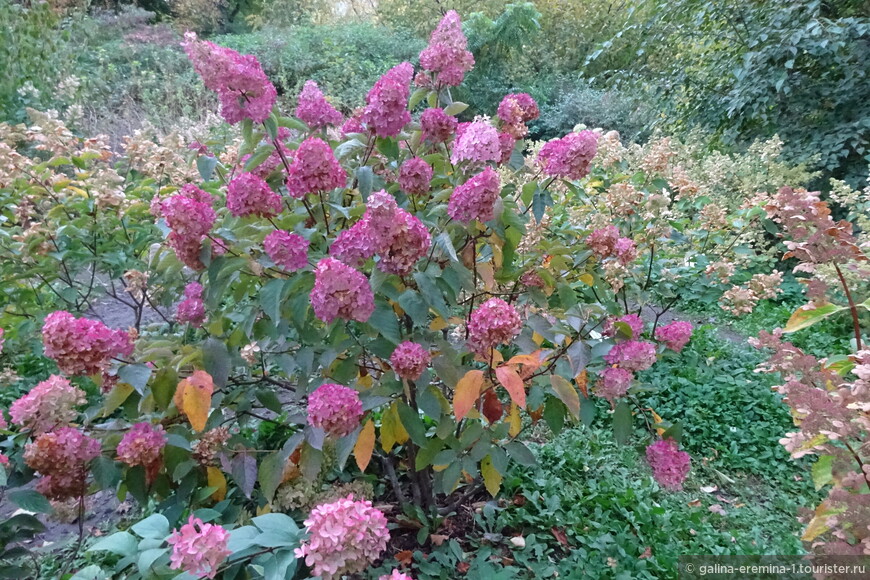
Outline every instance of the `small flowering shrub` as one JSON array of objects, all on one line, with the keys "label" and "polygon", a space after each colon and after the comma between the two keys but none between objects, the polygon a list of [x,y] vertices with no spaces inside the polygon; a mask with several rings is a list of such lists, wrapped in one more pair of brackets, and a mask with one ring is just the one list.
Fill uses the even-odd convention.
[{"label": "small flowering shrub", "polygon": [[[183,47],[206,87],[218,95],[224,125],[212,135],[175,147],[141,138],[127,142],[124,157],[113,162],[103,143],[75,138],[58,120],[43,116],[39,130],[2,125],[0,192],[4,201],[3,250],[18,258],[12,295],[26,297],[11,339],[33,332],[59,371],[11,404],[11,461],[22,484],[32,477],[50,499],[82,498],[90,488],[110,489],[156,513],[89,548],[119,555],[116,574],[165,575],[287,577],[308,572],[328,579],[361,572],[383,555],[396,520],[413,520],[423,544],[442,517],[474,498],[497,495],[516,466],[535,463],[521,434],[541,421],[557,432],[567,423],[592,423],[603,408],[619,442],[645,430],[649,464],[664,489],[679,489],[692,463],[675,441],[677,417],[664,420],[646,405],[638,375],[664,356],[676,358],[692,336],[689,322],[659,323],[679,297],[717,302],[733,286],[746,291],[723,300],[743,306],[776,292],[778,275],[736,272],[765,251],[755,229],[766,214],[759,197],[730,206],[716,201],[678,165],[665,139],[644,147],[624,146],[617,135],[581,128],[544,144],[523,141],[540,110],[529,94],[507,94],[497,110],[459,122],[466,105],[451,101],[450,92],[473,66],[456,12],[448,12],[420,57],[421,71],[406,61],[385,72],[366,95],[364,107],[345,118],[313,82],[304,84],[292,116],[276,107],[277,93],[256,59],[186,34]],[[131,308],[131,329],[114,329],[98,320],[97,296]]]},{"label": "small flowering shrub", "polygon": [[[853,232],[851,221],[833,219],[830,207],[814,192],[784,187],[772,198],[766,209],[787,249],[786,258],[796,258],[795,272],[803,275],[808,303],[797,309],[782,329],[762,333],[750,342],[755,346],[772,352],[770,359],[760,365],[758,371],[778,374],[783,383],[775,387],[791,410],[797,430],[786,434],[781,442],[794,458],[815,454],[818,458],[812,468],[812,477],[817,489],[828,487],[828,494],[818,506],[804,514],[806,527],[802,538],[815,553],[839,555],[870,555],[870,512],[868,506],[870,474],[867,444],[870,385],[870,353],[867,349],[867,330],[862,324],[870,307],[870,301],[859,302],[856,290],[867,296],[866,281],[870,272],[866,247]],[[785,334],[807,328],[824,319],[848,312],[853,334],[851,353],[838,353],[824,359],[817,359],[784,340]]]}]

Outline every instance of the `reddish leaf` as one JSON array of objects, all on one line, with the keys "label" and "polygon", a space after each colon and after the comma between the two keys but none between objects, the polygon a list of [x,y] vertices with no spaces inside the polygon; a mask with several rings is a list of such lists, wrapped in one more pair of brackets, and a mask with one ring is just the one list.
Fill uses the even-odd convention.
[{"label": "reddish leaf", "polygon": [[494,423],[502,418],[504,410],[501,402],[498,397],[492,389],[488,389],[484,395],[483,410],[482,408],[483,414],[490,423]]},{"label": "reddish leaf", "polygon": [[401,564],[405,566],[410,566],[413,561],[413,552],[410,550],[402,550],[395,555],[395,559]]},{"label": "reddish leaf", "polygon": [[559,543],[564,546],[569,546],[568,539],[564,531],[560,528],[553,526],[550,531]]},{"label": "reddish leaf", "polygon": [[524,409],[526,405],[526,397],[525,388],[522,380],[514,367],[505,365],[497,368],[495,372],[498,380],[505,388],[508,392],[513,402],[519,407]]}]

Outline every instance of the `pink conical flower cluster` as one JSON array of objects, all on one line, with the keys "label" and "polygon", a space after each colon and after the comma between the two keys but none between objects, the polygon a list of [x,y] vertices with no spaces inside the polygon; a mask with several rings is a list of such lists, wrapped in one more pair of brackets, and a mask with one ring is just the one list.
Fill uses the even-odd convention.
[{"label": "pink conical flower cluster", "polygon": [[665,488],[674,491],[680,490],[691,468],[691,459],[688,453],[679,450],[677,442],[671,439],[657,441],[646,448],[646,457],[653,471],[653,475],[657,482]]},{"label": "pink conical flower cluster", "polygon": [[499,162],[502,158],[502,146],[498,130],[490,124],[484,121],[476,121],[469,123],[462,123],[458,125],[456,138],[451,155],[451,163],[458,164],[464,161],[480,164],[491,162]]},{"label": "pink conical flower cluster", "polygon": [[315,270],[315,283],[310,295],[311,303],[315,314],[320,320],[329,323],[338,318],[363,322],[367,321],[374,310],[374,296],[367,278],[355,269],[333,258],[328,257],[320,260]]},{"label": "pink conical flower cluster", "polygon": [[457,86],[461,84],[465,74],[474,67],[474,57],[467,49],[467,40],[462,30],[460,18],[456,11],[450,10],[444,16],[436,29],[432,33],[428,47],[422,51],[419,57],[420,65],[434,75],[434,84],[445,86]]},{"label": "pink conical flower cluster", "polygon": [[303,198],[306,194],[332,190],[346,185],[347,174],[335,156],[328,143],[317,137],[309,137],[302,142],[296,151],[293,161],[290,165],[286,184],[289,194],[298,199]]},{"label": "pink conical flower cluster", "polygon": [[515,308],[500,298],[490,298],[471,313],[468,325],[468,343],[471,350],[483,356],[487,355],[491,349],[500,344],[508,343],[520,333],[522,326],[521,318]]},{"label": "pink conical flower cluster", "polygon": [[589,173],[591,163],[597,152],[598,135],[592,131],[586,130],[569,134],[562,138],[553,140],[545,144],[538,155],[538,163],[542,165],[545,175],[574,180],[578,180],[584,177]]},{"label": "pink conical flower cluster", "polygon": [[264,241],[265,252],[274,263],[286,271],[291,272],[304,268],[308,262],[307,253],[309,245],[309,241],[297,234],[280,230],[276,230],[267,235]]},{"label": "pink conical flower cluster", "polygon": [[644,322],[640,316],[636,314],[628,314],[618,318],[608,318],[605,322],[602,329],[604,335],[612,337],[617,335],[617,328],[614,324],[619,322],[627,324],[631,332],[630,339],[638,339],[643,332],[644,326]]},{"label": "pink conical flower cluster", "polygon": [[192,282],[187,284],[184,290],[185,299],[178,304],[176,312],[176,320],[181,323],[189,323],[194,327],[201,327],[204,323],[206,319],[206,315],[205,306],[203,300],[203,287],[197,282]]},{"label": "pink conical flower cluster", "polygon": [[685,321],[676,321],[658,328],[655,333],[655,338],[664,343],[667,348],[679,353],[689,341],[692,335],[693,330],[692,323]]},{"label": "pink conical flower cluster", "polygon": [[13,423],[28,429],[37,434],[70,424],[77,416],[76,406],[83,405],[86,401],[84,392],[72,384],[62,376],[52,375],[48,379],[37,384],[27,393],[11,404],[9,411]]},{"label": "pink conical flower cluster", "polygon": [[477,219],[482,222],[492,220],[494,216],[495,203],[499,199],[501,188],[499,176],[490,166],[472,177],[463,184],[456,187],[449,200],[447,213],[452,219],[464,223]]},{"label": "pink conical flower cluster", "polygon": [[363,261],[376,255],[380,257],[378,268],[385,272],[404,276],[409,274],[418,260],[425,256],[431,245],[431,236],[420,220],[405,210],[398,207],[394,197],[383,190],[369,195],[366,211],[362,218],[350,228],[340,233],[330,248],[330,254],[348,265],[359,266]]},{"label": "pink conical flower cluster", "polygon": [[600,377],[595,389],[595,394],[612,402],[621,397],[625,396],[634,378],[634,374],[630,371],[624,368],[616,367],[607,367],[600,373]]},{"label": "pink conical flower cluster", "polygon": [[230,182],[227,189],[227,206],[231,214],[237,217],[253,216],[264,217],[271,217],[280,213],[282,209],[282,202],[280,196],[272,190],[268,184],[260,177],[252,173],[243,173]]},{"label": "pink conical flower cluster", "polygon": [[210,42],[198,40],[195,33],[187,32],[182,44],[197,73],[201,76],[206,87],[217,93],[221,103],[221,114],[229,124],[234,124],[248,118],[257,123],[261,123],[268,118],[277,99],[277,91],[263,71],[256,57],[249,55],[242,55],[230,49],[216,45]]},{"label": "pink conical flower cluster", "polygon": [[611,225],[593,231],[586,239],[586,243],[592,251],[599,259],[614,258],[622,265],[627,265],[635,260],[638,254],[636,244],[629,238],[621,237],[618,227]]},{"label": "pink conical flower cluster", "polygon": [[63,427],[54,431],[43,433],[37,437],[35,441],[26,445],[24,456],[25,463],[42,476],[37,483],[36,489],[50,499],[61,500],[84,495],[88,487],[87,474],[87,464],[100,454],[100,442],[83,434],[72,427]]},{"label": "pink conical flower cluster", "polygon": [[380,510],[374,509],[370,501],[355,501],[352,495],[331,503],[321,504],[313,509],[304,523],[310,537],[294,552],[298,558],[305,558],[305,563],[313,569],[313,574],[325,580],[338,580],[344,576],[360,572],[377,559],[386,547],[390,537],[385,516]]},{"label": "pink conical flower cluster", "polygon": [[341,125],[343,121],[343,115],[329,103],[315,81],[307,80],[299,96],[295,116],[314,129],[319,129],[329,125],[336,126]]},{"label": "pink conical flower cluster", "polygon": [[520,139],[526,136],[528,132],[527,123],[538,118],[540,113],[537,104],[531,96],[526,93],[507,94],[502,100],[497,110],[497,114],[502,124],[502,130],[515,139]]},{"label": "pink conical flower cluster", "polygon": [[175,530],[167,541],[172,547],[170,558],[170,568],[174,570],[182,570],[198,578],[214,578],[221,564],[231,553],[227,547],[229,540],[229,532],[219,525],[205,523],[201,520],[191,515],[187,523]]},{"label": "pink conical flower cluster", "polygon": [[401,378],[409,380],[418,380],[430,362],[430,356],[427,350],[421,345],[410,341],[406,341],[399,344],[393,352],[390,358],[390,364],[397,375]]},{"label": "pink conical flower cluster", "polygon": [[456,118],[445,113],[443,109],[439,108],[428,108],[422,113],[420,118],[422,138],[432,143],[440,143],[449,141],[457,130],[458,122]]},{"label": "pink conical flower cluster", "polygon": [[425,195],[429,193],[431,188],[430,185],[433,175],[433,169],[426,161],[418,157],[414,157],[407,160],[401,165],[398,178],[398,182],[403,191],[411,195]]},{"label": "pink conical flower cluster", "polygon": [[76,318],[67,311],[56,311],[46,317],[42,332],[45,355],[55,360],[61,371],[69,375],[88,375],[100,373],[108,366],[111,358],[119,356],[131,356],[134,347],[129,335],[123,331],[110,329],[100,322],[84,318]]},{"label": "pink conical flower cluster", "polygon": [[191,184],[186,184],[180,192],[164,200],[153,203],[152,210],[156,215],[165,219],[170,230],[167,240],[168,244],[175,252],[179,260],[187,266],[196,270],[204,267],[200,259],[202,241],[211,229],[216,219],[216,215],[212,207],[213,199],[211,195]]},{"label": "pink conical flower cluster", "polygon": [[411,119],[407,106],[410,92],[410,84],[413,73],[413,66],[407,61],[392,68],[379,79],[367,95],[366,100],[367,104],[362,113],[361,120],[368,128],[372,132],[379,137],[393,137],[399,134],[404,127]]},{"label": "pink conical flower cluster", "polygon": [[359,426],[363,411],[362,405],[358,393],[353,389],[337,384],[324,384],[311,393],[308,398],[308,424],[323,429],[327,434],[337,437],[346,436]]},{"label": "pink conical flower cluster", "polygon": [[116,452],[119,461],[129,466],[142,465],[147,469],[159,463],[162,450],[166,443],[167,437],[161,425],[154,426],[146,422],[142,422],[134,425],[124,436],[118,445]]},{"label": "pink conical flower cluster", "polygon": [[605,362],[612,365],[619,365],[620,368],[635,372],[649,369],[656,361],[656,349],[654,344],[648,342],[635,340],[629,340],[616,344],[604,357]]}]

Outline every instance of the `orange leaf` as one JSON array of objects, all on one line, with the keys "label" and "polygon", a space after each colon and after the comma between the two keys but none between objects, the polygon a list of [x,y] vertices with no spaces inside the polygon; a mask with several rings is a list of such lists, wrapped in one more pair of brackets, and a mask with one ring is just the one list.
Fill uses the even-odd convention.
[{"label": "orange leaf", "polygon": [[227,491],[227,481],[221,470],[216,467],[210,466],[207,469],[207,483],[208,487],[216,487],[216,489],[211,496],[216,501],[222,501],[225,499]]},{"label": "orange leaf", "polygon": [[588,373],[586,369],[585,369],[579,373],[575,376],[575,381],[579,390],[581,391],[584,396],[584,398],[588,398]]},{"label": "orange leaf", "polygon": [[522,380],[513,366],[502,366],[495,370],[497,379],[506,389],[510,395],[512,400],[519,408],[525,408],[526,404],[526,397],[525,388]]},{"label": "orange leaf", "polygon": [[507,364],[513,365],[517,364],[521,364],[534,370],[535,370],[541,366],[542,362],[540,355],[542,351],[538,350],[530,354],[526,354],[516,355],[507,361]]},{"label": "orange leaf", "polygon": [[189,377],[180,382],[174,397],[174,401],[180,412],[186,415],[191,425],[195,431],[202,431],[205,427],[209,413],[214,386],[211,376],[204,371],[197,370]]},{"label": "orange leaf", "polygon": [[354,446],[354,455],[358,466],[363,473],[369,463],[374,449],[375,439],[375,426],[370,418],[364,425]]},{"label": "orange leaf", "polygon": [[483,371],[479,370],[470,370],[458,382],[455,389],[453,402],[456,419],[460,420],[466,416],[469,411],[473,408],[475,403],[479,398],[484,379]]}]

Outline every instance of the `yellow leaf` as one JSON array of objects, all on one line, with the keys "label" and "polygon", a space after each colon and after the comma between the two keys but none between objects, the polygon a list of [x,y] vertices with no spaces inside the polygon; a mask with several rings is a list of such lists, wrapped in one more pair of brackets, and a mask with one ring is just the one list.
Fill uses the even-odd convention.
[{"label": "yellow leaf", "polygon": [[174,397],[174,401],[180,412],[185,414],[195,431],[202,431],[205,427],[210,410],[211,398],[214,388],[211,376],[204,371],[197,370],[188,378],[180,382]]},{"label": "yellow leaf", "polygon": [[483,371],[479,370],[470,370],[458,382],[455,388],[453,401],[454,411],[457,421],[465,417],[479,398],[484,379]]},{"label": "yellow leaf", "polygon": [[574,380],[577,384],[578,388],[585,398],[589,399],[588,390],[588,371],[585,369],[576,375]]},{"label": "yellow leaf", "polygon": [[532,338],[533,342],[534,342],[539,346],[541,345],[544,339],[544,337],[538,333],[537,332],[533,332]]},{"label": "yellow leaf", "polygon": [[430,331],[439,331],[444,329],[449,326],[447,321],[443,318],[439,316],[432,320],[429,326]]},{"label": "yellow leaf", "polygon": [[824,501],[817,506],[814,516],[807,526],[801,538],[802,541],[810,542],[826,532],[830,529],[828,522],[830,516],[842,513],[845,509],[833,509],[828,503]]},{"label": "yellow leaf", "polygon": [[120,405],[124,403],[129,396],[134,392],[134,387],[126,383],[118,382],[112,389],[106,397],[103,412],[103,416],[106,417],[116,410]]},{"label": "yellow leaf", "polygon": [[526,404],[526,398],[525,387],[522,380],[513,366],[501,366],[495,370],[498,381],[508,392],[512,401],[521,408],[525,408]]},{"label": "yellow leaf", "polygon": [[592,275],[588,273],[583,273],[579,278],[579,280],[588,286],[593,286],[594,282],[594,279]]},{"label": "yellow leaf", "polygon": [[792,315],[785,325],[784,332],[789,333],[797,331],[810,326],[821,320],[846,309],[845,307],[839,306],[834,304],[828,303],[815,308],[810,304],[799,307]]},{"label": "yellow leaf", "polygon": [[381,445],[385,452],[389,453],[392,448],[395,444],[402,444],[407,441],[409,436],[398,416],[397,409],[397,403],[394,403],[382,414],[380,436]]},{"label": "yellow leaf", "polygon": [[221,470],[216,467],[210,466],[207,469],[207,486],[218,488],[212,493],[211,497],[216,501],[219,502],[225,499],[227,492],[227,482],[225,477]]},{"label": "yellow leaf", "polygon": [[[654,410],[650,408],[650,411],[653,417],[655,424],[661,424],[663,420]],[[660,438],[665,433],[666,429],[659,427],[655,429]]]},{"label": "yellow leaf", "polygon": [[501,269],[503,262],[503,253],[502,249],[503,241],[497,235],[493,234],[490,238],[490,247],[492,251],[493,257],[493,264],[496,269]]},{"label": "yellow leaf", "polygon": [[509,432],[510,437],[516,437],[520,432],[522,428],[522,423],[521,418],[519,412],[519,408],[516,404],[512,403],[511,405],[509,417],[508,419],[510,423]]},{"label": "yellow leaf", "polygon": [[480,469],[487,491],[494,497],[496,496],[500,488],[502,481],[502,475],[497,471],[492,462],[491,458],[488,454],[481,462]]},{"label": "yellow leaf", "polygon": [[492,263],[487,262],[477,264],[477,271],[484,284],[484,289],[491,292],[495,286],[494,271]]},{"label": "yellow leaf", "polygon": [[261,507],[257,507],[256,511],[256,515],[259,516],[271,513],[271,504],[266,504]]},{"label": "yellow leaf", "polygon": [[558,398],[564,403],[575,420],[579,419],[580,402],[578,393],[572,384],[566,378],[553,374],[550,378],[551,385]]},{"label": "yellow leaf", "polygon": [[357,382],[363,389],[370,389],[373,385],[373,380],[372,375],[367,373],[367,374],[363,376],[359,376]]},{"label": "yellow leaf", "polygon": [[375,440],[375,427],[373,422],[370,418],[364,425],[354,446],[354,456],[360,470],[364,472],[371,459],[374,448]]}]

